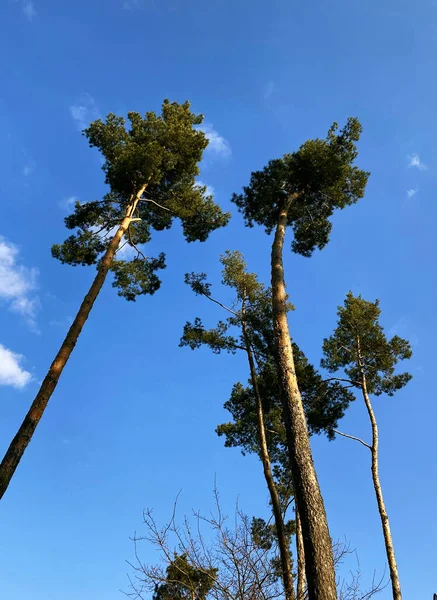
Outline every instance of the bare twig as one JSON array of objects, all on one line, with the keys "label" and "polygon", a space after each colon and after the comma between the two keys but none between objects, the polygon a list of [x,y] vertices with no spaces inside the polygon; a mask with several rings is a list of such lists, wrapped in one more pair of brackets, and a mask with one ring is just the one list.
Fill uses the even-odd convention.
[{"label": "bare twig", "polygon": [[146,198],[141,198],[140,202],[141,201],[152,203],[158,207],[169,212],[171,212],[169,208],[166,207],[161,205],[152,199]]},{"label": "bare twig", "polygon": [[359,438],[355,436],[350,435],[342,432],[335,429],[332,429],[333,432],[344,437],[354,440],[359,442],[370,450],[372,449],[370,445]]},{"label": "bare twig", "polygon": [[144,260],[147,260],[147,258],[144,254],[135,244],[132,239],[130,224],[127,231],[128,232],[129,242],[132,247],[137,251],[139,257],[140,254]]},{"label": "bare twig", "polygon": [[345,378],[331,377],[333,378],[324,379],[323,381],[325,382],[336,381],[348,383],[355,387],[362,387],[362,384],[359,382],[351,380]]}]

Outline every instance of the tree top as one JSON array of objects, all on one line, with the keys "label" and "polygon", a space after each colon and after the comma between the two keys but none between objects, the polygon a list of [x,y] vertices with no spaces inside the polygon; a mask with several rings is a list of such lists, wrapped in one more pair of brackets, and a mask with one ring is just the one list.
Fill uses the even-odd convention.
[{"label": "tree top", "polygon": [[412,376],[408,373],[395,374],[395,368],[400,361],[411,358],[412,352],[410,342],[396,335],[391,338],[387,337],[379,321],[381,313],[378,300],[371,302],[349,292],[346,297],[344,304],[338,308],[338,320],[337,327],[332,335],[324,340],[323,347],[324,356],[321,362],[322,366],[333,373],[342,368],[348,378],[357,385],[361,384],[364,375],[368,392],[377,395],[385,393],[391,396],[398,390],[405,386]]},{"label": "tree top", "polygon": [[244,216],[246,224],[251,227],[256,223],[265,227],[266,233],[271,233],[277,224],[280,211],[288,207],[287,225],[292,227],[294,235],[291,251],[309,257],[316,248],[322,249],[328,242],[332,226],[330,220],[335,209],[342,209],[357,202],[359,198],[363,197],[369,173],[360,169],[353,164],[358,154],[356,145],[362,132],[362,128],[357,118],[349,118],[345,126],[340,131],[336,122],[332,125],[325,139],[315,139],[306,141],[298,150],[281,158],[271,160],[263,170],[252,172],[249,185],[243,188],[243,193],[233,195],[232,200]]}]

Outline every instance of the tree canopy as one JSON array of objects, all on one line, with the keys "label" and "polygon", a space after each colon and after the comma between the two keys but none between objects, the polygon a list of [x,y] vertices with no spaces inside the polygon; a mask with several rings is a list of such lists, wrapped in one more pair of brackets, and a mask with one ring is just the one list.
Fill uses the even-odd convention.
[{"label": "tree canopy", "polygon": [[322,366],[332,373],[342,369],[348,378],[356,385],[361,385],[363,375],[365,376],[367,390],[369,394],[379,395],[385,393],[391,396],[398,390],[405,386],[412,377],[408,372],[396,374],[395,370],[399,361],[411,358],[412,354],[410,343],[406,340],[396,335],[388,339],[379,321],[381,311],[378,300],[371,302],[349,292],[346,297],[344,305],[338,308],[338,325],[332,336],[324,340],[323,349],[324,356],[321,362]]},{"label": "tree canopy", "polygon": [[198,185],[195,179],[199,172],[198,164],[208,143],[204,133],[196,127],[202,123],[203,116],[192,113],[188,102],[181,104],[164,100],[161,116],[149,111],[143,116],[135,112],[128,112],[129,127],[124,118],[111,113],[105,119],[94,122],[83,132],[92,147],[97,147],[105,161],[102,168],[110,190],[103,199],[82,204],[77,202],[73,213],[65,218],[67,229],[78,230],[61,244],[52,246],[52,256],[73,266],[97,264],[109,245],[113,230],[121,221],[132,198],[145,186],[145,192],[139,202],[123,243],[132,249],[134,258],[128,261],[117,256],[111,266],[114,276],[113,286],[117,288],[120,295],[131,301],[141,294],[152,294],[161,286],[157,272],[165,267],[165,255],[161,252],[157,258],[146,257],[138,246],[149,243],[152,230],[158,231],[170,228],[175,217],[181,221],[184,236],[188,242],[205,241],[210,233],[228,222],[230,215],[223,212],[208,193],[206,186]]},{"label": "tree canopy", "polygon": [[293,230],[292,251],[307,257],[311,255],[316,248],[322,249],[328,242],[332,226],[330,218],[336,208],[341,209],[356,202],[363,196],[369,174],[353,164],[358,153],[356,146],[361,134],[362,128],[357,118],[349,118],[345,126],[339,131],[337,123],[333,124],[329,130],[326,139],[315,139],[306,141],[297,151],[285,155],[281,158],[271,160],[264,169],[252,173],[249,185],[243,188],[243,193],[233,195],[233,201],[244,216],[246,224],[251,227],[256,223],[265,227],[266,233],[271,233],[276,226],[280,210],[289,203],[287,223]]}]

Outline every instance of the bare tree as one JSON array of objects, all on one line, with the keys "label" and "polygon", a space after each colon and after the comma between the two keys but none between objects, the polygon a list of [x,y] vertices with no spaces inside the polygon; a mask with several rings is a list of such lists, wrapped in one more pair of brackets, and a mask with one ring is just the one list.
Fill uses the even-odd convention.
[{"label": "bare tree", "polygon": [[[215,488],[214,493],[215,508],[207,518],[199,512],[193,511],[193,520],[185,516],[180,526],[176,518],[177,498],[174,504],[172,515],[168,523],[161,527],[157,524],[150,509],[144,510],[143,519],[146,530],[145,536],[133,536],[135,562],[127,562],[134,571],[129,577],[129,591],[123,593],[134,600],[146,600],[164,585],[184,583],[187,590],[186,597],[195,600],[205,600],[205,596],[200,594],[197,585],[186,583],[193,579],[192,573],[196,573],[196,582],[200,579],[206,580],[203,590],[208,589],[206,596],[208,600],[284,600],[284,593],[279,565],[277,544],[265,543],[254,534],[252,519],[243,513],[237,505],[232,519],[223,513],[219,499],[219,493]],[[338,570],[347,555],[356,554],[346,542],[339,541],[333,544],[334,561],[337,573],[338,600],[369,600],[384,588],[384,575],[379,581],[373,580],[369,590],[362,592],[362,574],[357,556],[357,567],[345,578],[338,576]],[[147,542],[157,549],[161,564],[151,566],[142,562],[139,552],[140,542]],[[301,593],[301,600],[308,600],[307,589]],[[171,581],[168,575],[173,572]]]},{"label": "bare tree", "polygon": [[[130,565],[134,571],[133,576],[129,577],[130,589],[127,595],[136,600],[142,600],[159,585],[167,582],[167,568],[174,560],[175,555],[185,555],[191,567],[206,575],[211,573],[212,584],[208,596],[211,600],[274,600],[282,596],[283,592],[280,582],[280,572],[273,566],[276,555],[275,548],[265,546],[252,536],[251,519],[241,511],[237,504],[233,522],[222,511],[217,490],[214,491],[215,509],[208,518],[194,511],[194,528],[188,518],[184,517],[182,527],[176,523],[176,501],[170,521],[161,529],[157,524],[150,509],[143,512],[146,534],[140,537],[134,536],[133,540],[135,548],[135,563]],[[142,541],[148,541],[157,549],[161,559],[161,565],[146,566],[139,557],[138,544]],[[206,526],[208,535],[203,532]]]}]

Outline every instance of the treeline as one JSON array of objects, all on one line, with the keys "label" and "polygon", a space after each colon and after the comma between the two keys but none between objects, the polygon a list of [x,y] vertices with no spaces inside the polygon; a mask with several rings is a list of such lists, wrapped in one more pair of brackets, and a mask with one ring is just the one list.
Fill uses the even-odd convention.
[{"label": "treeline", "polygon": [[[291,232],[291,252],[307,257],[328,245],[333,212],[357,203],[364,195],[369,174],[356,165],[361,126],[357,118],[349,118],[341,130],[335,122],[324,138],[310,140],[252,174],[247,186],[231,198],[248,227],[261,226],[274,237],[270,252],[271,284],[267,288],[247,267],[242,253],[229,248],[222,257],[222,284],[231,289],[235,300],[227,307],[204,273],[187,272],[186,282],[196,294],[215,304],[222,315],[216,324],[205,326],[199,318],[185,324],[180,344],[195,349],[205,345],[215,352],[243,353],[247,360],[247,383],[236,382],[225,405],[232,419],[216,428],[226,445],[259,455],[270,499],[272,520],[250,519],[241,513],[235,531],[226,530],[218,502],[218,516],[209,523],[217,534],[216,546],[206,547],[201,537],[185,542],[174,555],[154,520],[145,520],[167,563],[166,570],[140,567],[140,585],[132,585],[137,598],[152,584],[156,600],[221,598],[247,600],[283,597],[287,600],[328,600],[369,597],[381,589],[378,585],[359,597],[356,581],[342,589],[335,574],[339,555],[347,551],[333,544],[310,447],[310,435],[323,433],[331,440],[342,434],[368,449],[377,508],[380,516],[394,600],[402,598],[392,536],[379,475],[379,432],[372,403],[375,396],[392,395],[407,384],[411,375],[397,372],[397,363],[412,356],[409,342],[396,336],[388,339],[381,325],[379,303],[348,293],[338,312],[337,328],[322,342],[320,371],[310,363],[290,334],[287,314],[293,308],[285,288],[293,290],[293,277],[285,273],[283,259],[286,233]],[[181,104],[164,100],[161,114],[128,112],[128,120],[112,114],[83,130],[90,146],[101,151],[108,193],[101,199],[81,204],[64,221],[72,233],[65,241],[52,247],[53,257],[69,265],[96,265],[97,272],[20,428],[12,440],[0,466],[0,498],[5,493],[51,397],[109,272],[119,295],[130,301],[147,294],[154,294],[160,287],[159,271],[166,267],[164,252],[153,258],[142,252],[154,232],[169,228],[179,218],[186,241],[205,241],[215,229],[227,226],[230,216],[217,205],[204,186],[198,185],[199,165],[208,142],[200,127],[204,117],[192,113],[188,102]],[[340,421],[355,398],[363,399],[372,433],[368,441],[338,430]],[[131,248],[133,258],[122,258],[118,253],[125,244]],[[172,520],[166,531],[179,532]],[[296,557],[290,551],[295,537]],[[294,518],[286,516],[293,504]]]}]

